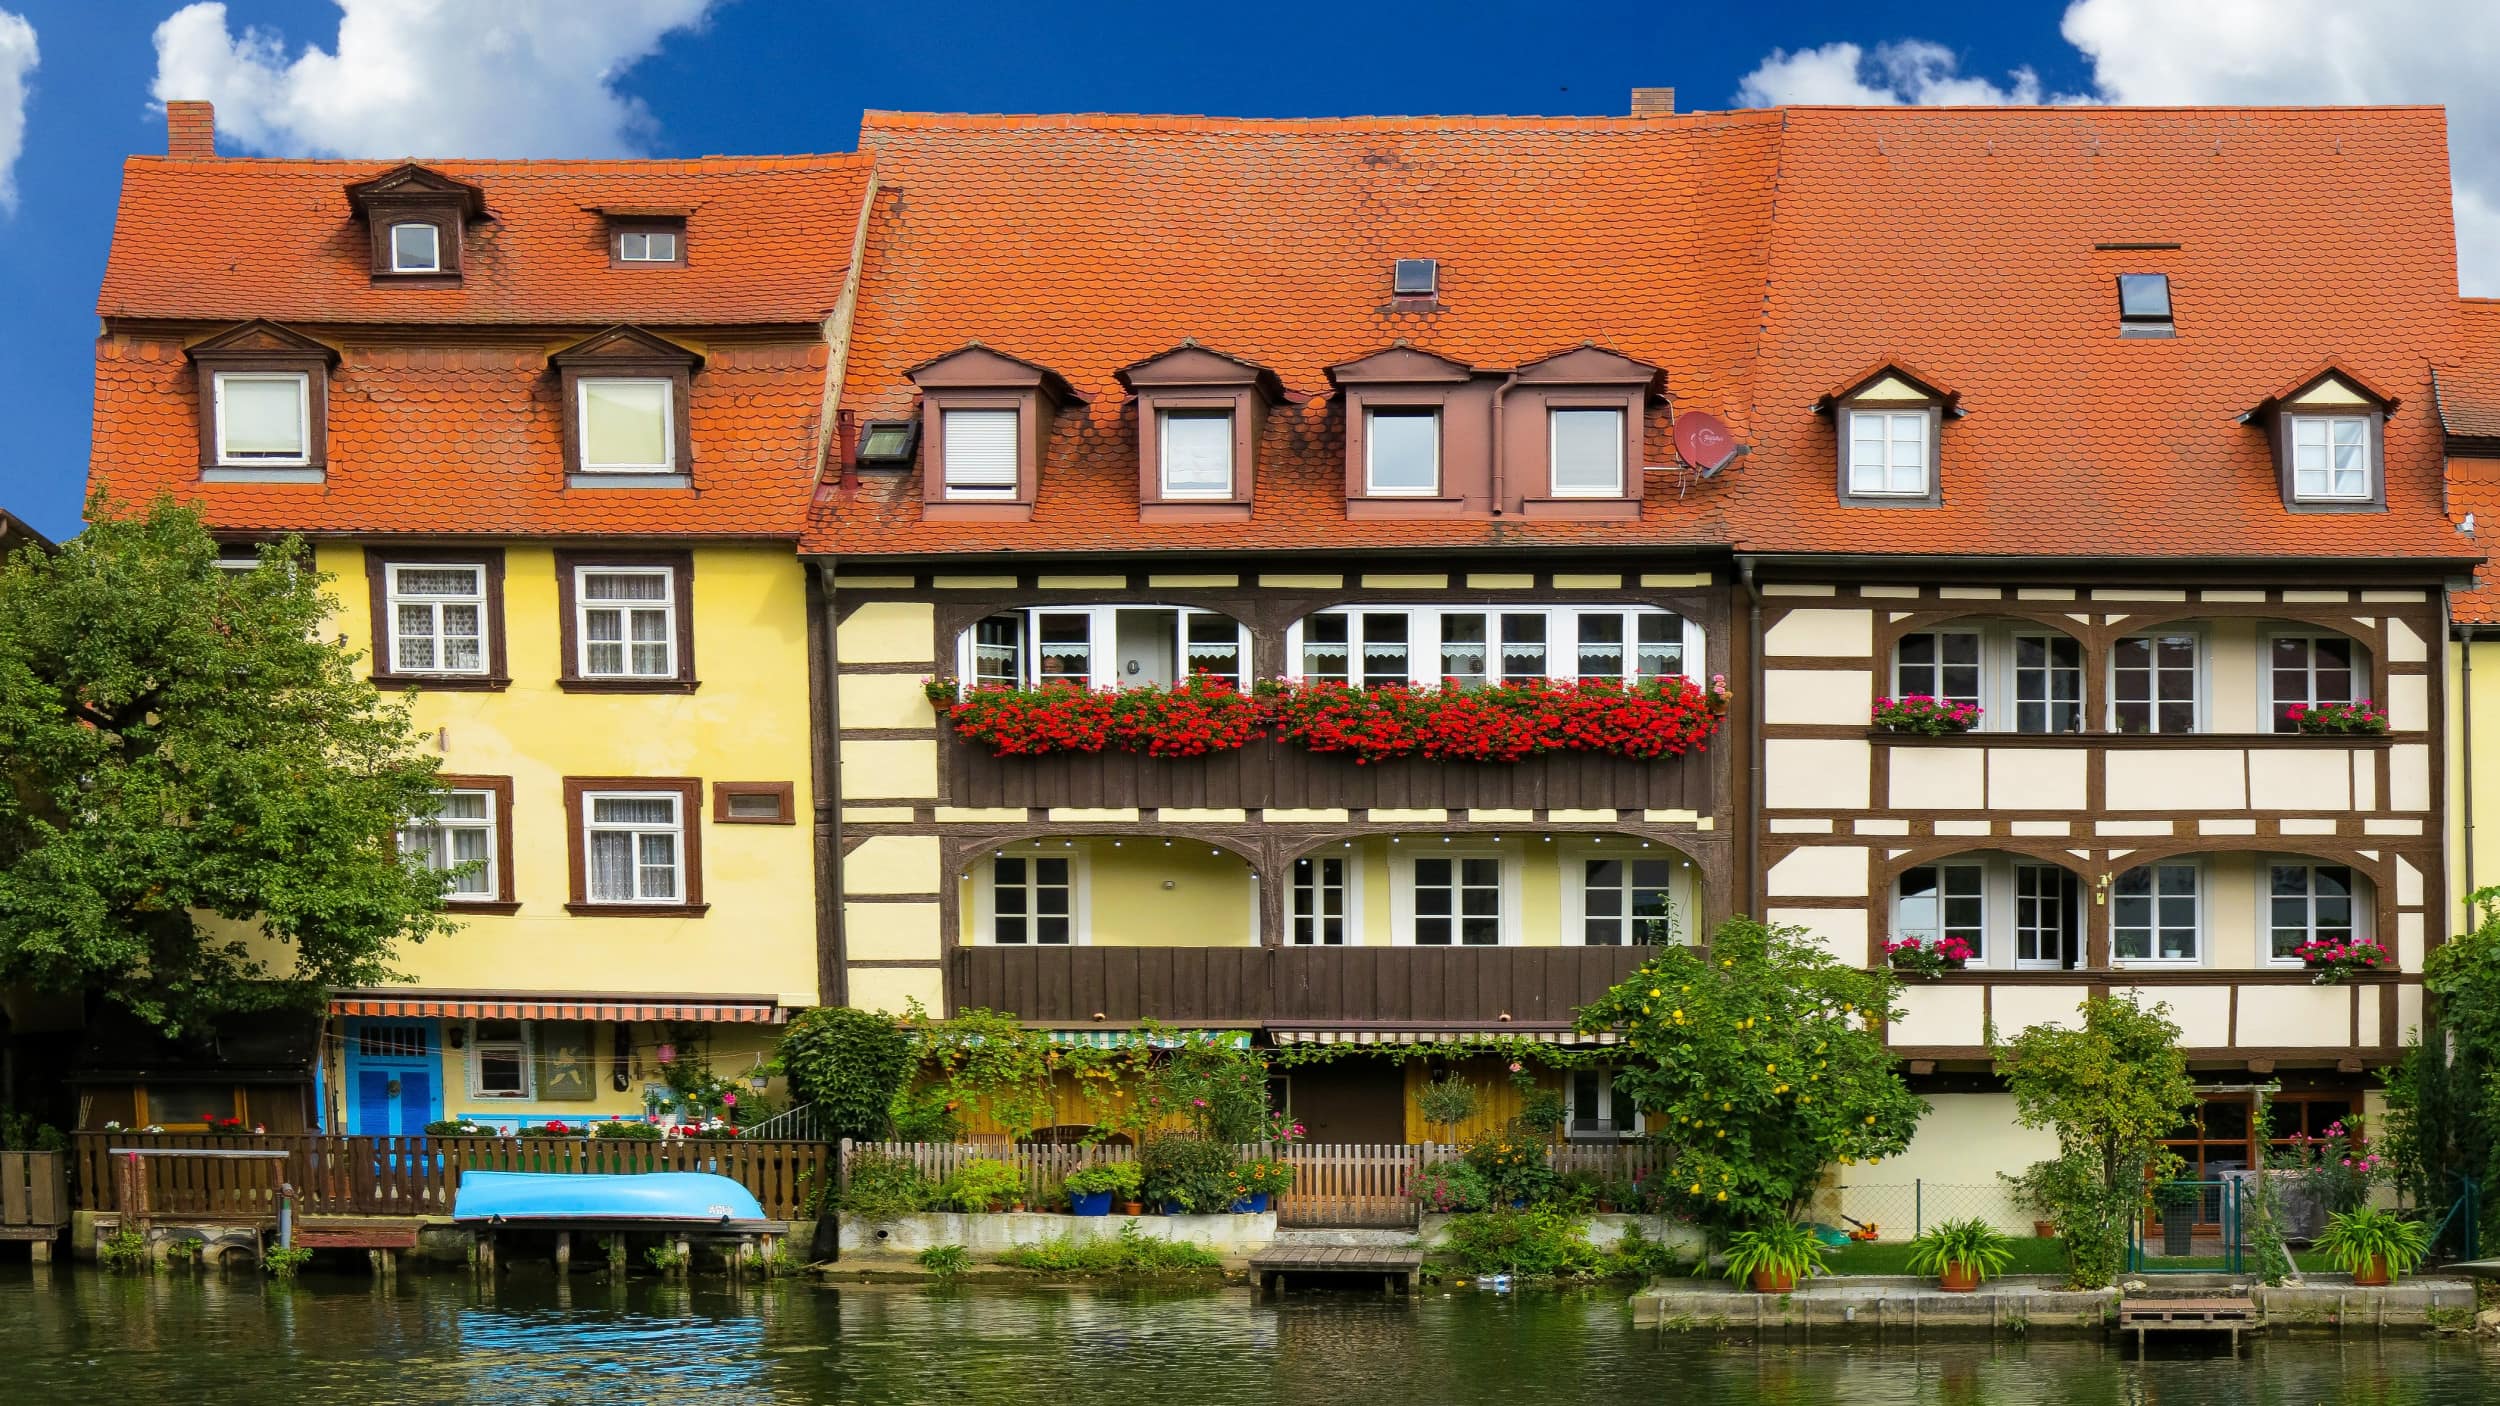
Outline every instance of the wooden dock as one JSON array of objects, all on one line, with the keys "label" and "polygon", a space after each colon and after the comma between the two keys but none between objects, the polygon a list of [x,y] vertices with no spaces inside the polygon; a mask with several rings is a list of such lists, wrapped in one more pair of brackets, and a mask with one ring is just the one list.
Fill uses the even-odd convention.
[{"label": "wooden dock", "polygon": [[2139,1358],[2150,1333],[2183,1333],[2228,1334],[2235,1353],[2242,1335],[2263,1330],[2263,1316],[2249,1297],[2165,1297],[2121,1299],[2118,1309],[2118,1327],[2121,1334],[2134,1333]]},{"label": "wooden dock", "polygon": [[1385,1294],[1412,1294],[1418,1288],[1423,1255],[1421,1249],[1374,1246],[1277,1243],[1251,1257],[1249,1264],[1261,1294],[1282,1293],[1288,1276],[1319,1277],[1334,1279],[1370,1277],[1378,1279]]}]

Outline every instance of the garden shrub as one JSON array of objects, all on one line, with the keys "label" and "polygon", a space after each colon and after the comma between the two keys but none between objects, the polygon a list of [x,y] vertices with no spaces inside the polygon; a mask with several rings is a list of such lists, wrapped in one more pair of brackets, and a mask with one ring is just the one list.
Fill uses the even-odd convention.
[{"label": "garden shrub", "polygon": [[110,1272],[125,1272],[150,1268],[152,1263],[145,1234],[136,1228],[126,1226],[97,1244],[97,1256],[100,1267]]},{"label": "garden shrub", "polygon": [[939,1194],[946,1203],[964,1212],[989,1212],[1022,1198],[1025,1192],[1024,1176],[1015,1166],[992,1159],[975,1159],[966,1162],[944,1181]]},{"label": "garden shrub", "polygon": [[1460,1215],[1450,1221],[1444,1254],[1463,1271],[1477,1275],[1504,1273],[1535,1278],[1594,1277],[1606,1271],[1608,1260],[1587,1241],[1585,1219],[1550,1207],[1533,1206],[1524,1210],[1502,1208]]},{"label": "garden shrub", "polygon": [[1466,1161],[1443,1161],[1423,1168],[1410,1184],[1410,1193],[1425,1213],[1459,1213],[1483,1210],[1492,1203],[1482,1174]]},{"label": "garden shrub", "polygon": [[1514,1203],[1539,1204],[1552,1199],[1561,1181],[1546,1161],[1550,1144],[1542,1131],[1525,1118],[1515,1118],[1470,1144],[1463,1155],[1484,1184],[1487,1205],[1496,1207]]},{"label": "garden shrub", "polygon": [[1227,1210],[1233,1198],[1234,1152],[1227,1146],[1198,1135],[1175,1133],[1150,1138],[1138,1150],[1143,1199],[1150,1204],[1168,1204],[1185,1213],[1215,1213]]},{"label": "garden shrub", "polygon": [[959,1277],[969,1270],[972,1262],[968,1248],[957,1243],[941,1246],[934,1246],[921,1250],[915,1258],[920,1266],[943,1281]]},{"label": "garden shrub", "polygon": [[911,1039],[890,1017],[849,1007],[817,1006],[804,1011],[792,1020],[780,1040],[776,1057],[796,1102],[813,1105],[826,1138],[878,1139],[886,1134],[897,1093],[904,1087],[915,1060]]},{"label": "garden shrub", "polygon": [[1134,1222],[1123,1225],[1117,1238],[1056,1237],[1038,1245],[1014,1248],[1000,1255],[1000,1262],[1015,1267],[1054,1273],[1146,1273],[1221,1269],[1221,1258],[1194,1244],[1145,1236]]},{"label": "garden shrub", "polygon": [[864,1220],[887,1220],[926,1209],[936,1197],[936,1190],[915,1164],[904,1158],[876,1152],[860,1151],[850,1154],[848,1187],[840,1194],[839,1208],[845,1213]]}]

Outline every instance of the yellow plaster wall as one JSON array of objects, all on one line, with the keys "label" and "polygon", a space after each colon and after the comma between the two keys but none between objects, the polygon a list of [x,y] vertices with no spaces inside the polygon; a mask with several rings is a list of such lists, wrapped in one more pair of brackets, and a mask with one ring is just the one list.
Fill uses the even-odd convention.
[{"label": "yellow plaster wall", "polygon": [[[1437,1141],[1461,1145],[1500,1128],[1522,1111],[1523,1094],[1501,1058],[1479,1057],[1457,1062],[1454,1072],[1476,1088],[1477,1104],[1474,1116],[1452,1130],[1424,1122],[1417,1100],[1430,1076],[1427,1060],[1411,1059],[1403,1062],[1407,1142]],[[1539,1064],[1531,1064],[1527,1072],[1533,1076],[1534,1087],[1561,1093],[1564,1087],[1561,1073]],[[1381,1056],[1351,1055],[1350,1059],[1376,1058]]]},{"label": "yellow plaster wall", "polygon": [[[2450,806],[2447,851],[2452,872],[2448,875],[2449,913],[2432,915],[2433,931],[2442,935],[2463,930],[2472,921],[2464,900],[2472,884],[2500,885],[2500,640],[2446,645],[2448,738],[2446,752]],[[2469,711],[2476,749],[2476,768],[2470,790],[2464,772],[2464,729],[2468,725]],[[2471,694],[2464,690],[2464,650],[2474,650]],[[2474,823],[2470,864],[2466,823],[2470,813]]]},{"label": "yellow plaster wall", "polygon": [[[697,691],[691,694],[568,694],[559,689],[560,629],[553,547],[544,543],[506,543],[503,620],[511,685],[503,692],[426,692],[415,695],[415,715],[449,774],[511,776],[515,915],[464,917],[458,931],[405,950],[400,965],[419,985],[436,988],[772,995],[791,1004],[817,1000],[804,582],[801,569],[787,545],[707,544],[693,548],[692,600]],[[692,776],[707,783],[692,823],[700,828],[705,916],[692,918],[569,916],[568,839],[561,784],[566,776]],[[325,542],[316,557],[339,602],[337,626],[353,648],[370,651],[370,606],[362,546]],[[719,781],[793,782],[797,824],[714,825],[710,784]]]},{"label": "yellow plaster wall", "polygon": [[[1081,859],[1078,905],[1085,918],[1085,939],[1090,945],[1129,947],[1245,947],[1253,945],[1255,894],[1249,865],[1231,852],[1211,853],[1212,846],[1177,839],[1167,848],[1160,837],[1124,838],[1116,847],[1109,838],[1081,838],[1068,853]],[[983,903],[978,888],[988,880],[980,859],[958,881],[959,941],[968,944],[986,940],[978,927]]]}]

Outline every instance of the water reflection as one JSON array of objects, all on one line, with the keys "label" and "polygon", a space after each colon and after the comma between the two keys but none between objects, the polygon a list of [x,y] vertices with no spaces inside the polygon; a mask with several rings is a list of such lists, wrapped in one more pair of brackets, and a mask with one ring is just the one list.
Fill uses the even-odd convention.
[{"label": "water reflection", "polygon": [[389,1290],[362,1278],[312,1278],[288,1288],[246,1274],[117,1278],[78,1270],[37,1279],[17,1265],[0,1271],[0,1341],[12,1400],[67,1399],[70,1394],[153,1405],[281,1391],[287,1401],[643,1402],[1054,1403],[1208,1402],[1218,1406],[1668,1402],[1736,1406],[1925,1406],[2363,1403],[2367,1406],[2479,1406],[2500,1396],[2500,1350],[2410,1337],[2273,1338],[2236,1359],[2178,1352],[2143,1364],[2096,1340],[1861,1345],[1716,1343],[1630,1327],[1616,1293],[1492,1296],[1459,1291],[1405,1301],[1355,1295],[1256,1301],[1245,1290],[945,1289],[607,1281],[603,1276],[509,1278],[489,1288],[459,1274],[407,1275]]}]

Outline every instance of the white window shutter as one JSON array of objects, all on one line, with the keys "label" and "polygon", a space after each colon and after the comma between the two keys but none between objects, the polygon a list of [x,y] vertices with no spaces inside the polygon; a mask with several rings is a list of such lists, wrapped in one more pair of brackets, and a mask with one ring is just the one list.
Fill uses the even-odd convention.
[{"label": "white window shutter", "polygon": [[949,490],[1014,491],[1018,482],[1017,432],[1019,415],[1014,409],[956,409],[944,411],[943,426],[945,484]]}]

